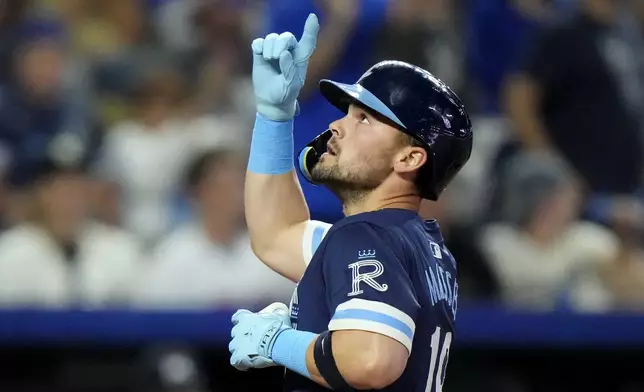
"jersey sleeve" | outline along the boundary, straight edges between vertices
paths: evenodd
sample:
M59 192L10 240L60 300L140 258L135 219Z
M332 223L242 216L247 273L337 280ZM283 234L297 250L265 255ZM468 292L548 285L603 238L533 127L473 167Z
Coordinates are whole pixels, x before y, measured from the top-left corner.
M332 315L328 327L329 331L346 330L361 330L378 333L393 338L405 346L410 354L414 335L419 306L410 278L401 260L392 249L391 236L383 230L366 223L359 222L341 228L333 232L327 241L323 263L323 276L329 309Z
M332 225L321 221L311 220L307 221L302 239L302 252L306 265L309 264L315 252Z

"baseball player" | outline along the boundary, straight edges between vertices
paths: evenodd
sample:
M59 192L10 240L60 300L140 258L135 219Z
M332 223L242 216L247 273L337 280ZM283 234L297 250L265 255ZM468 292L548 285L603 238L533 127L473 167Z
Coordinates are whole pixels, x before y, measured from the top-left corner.
M253 79L257 112L246 178L245 201L248 226L254 251L267 266L298 283L288 310L285 304L274 304L258 313L240 310L232 316L231 365L240 370L273 366L285 366L284 390L293 392L373 390L412 392L441 391L453 336L458 296L456 264L442 238L437 221L420 219L418 211L422 198L435 200L470 158L472 143L471 122L460 100L448 86L423 69L400 61L385 61L372 66L354 85L321 80L321 93L344 114L302 150L295 160L293 150L294 119L298 111L297 97L305 79L308 61L314 50L319 26L316 15L309 15L299 41L292 33L272 34L253 41ZM332 226L311 219L294 170L296 165L309 181L326 186L342 203L346 217Z

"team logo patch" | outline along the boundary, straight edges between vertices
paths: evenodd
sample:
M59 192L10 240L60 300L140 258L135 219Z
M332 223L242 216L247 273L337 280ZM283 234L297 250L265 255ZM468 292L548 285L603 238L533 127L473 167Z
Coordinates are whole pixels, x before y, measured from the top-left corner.
M384 273L384 266L380 261L373 259L364 260L359 260L347 266L351 269L352 275L352 291L348 295L349 297L358 295L363 293L363 291L360 287L363 283L380 292L385 292L388 288L388 284L381 284L375 280ZM371 252L375 255L375 251Z
M437 259L442 259L442 255L440 245L434 242L430 242L430 245L432 250L433 256Z

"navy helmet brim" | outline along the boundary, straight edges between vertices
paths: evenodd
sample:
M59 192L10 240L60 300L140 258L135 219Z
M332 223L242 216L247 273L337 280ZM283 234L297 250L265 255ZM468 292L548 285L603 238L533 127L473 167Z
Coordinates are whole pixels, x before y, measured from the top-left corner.
M319 84L321 94L334 106L346 114L351 103L356 101L387 118L403 129L407 129L404 123L393 113L389 107L368 90L359 84L346 84L333 81L326 79L322 79Z

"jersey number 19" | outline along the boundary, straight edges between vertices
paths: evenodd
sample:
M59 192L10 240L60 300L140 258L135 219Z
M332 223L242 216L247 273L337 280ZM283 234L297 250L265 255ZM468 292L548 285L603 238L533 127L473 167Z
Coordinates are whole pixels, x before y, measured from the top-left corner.
M440 327L437 327L431 338L431 357L427 382L425 392L442 392L443 383L445 378L445 371L448 359L452 336L452 332L447 332L443 335Z

